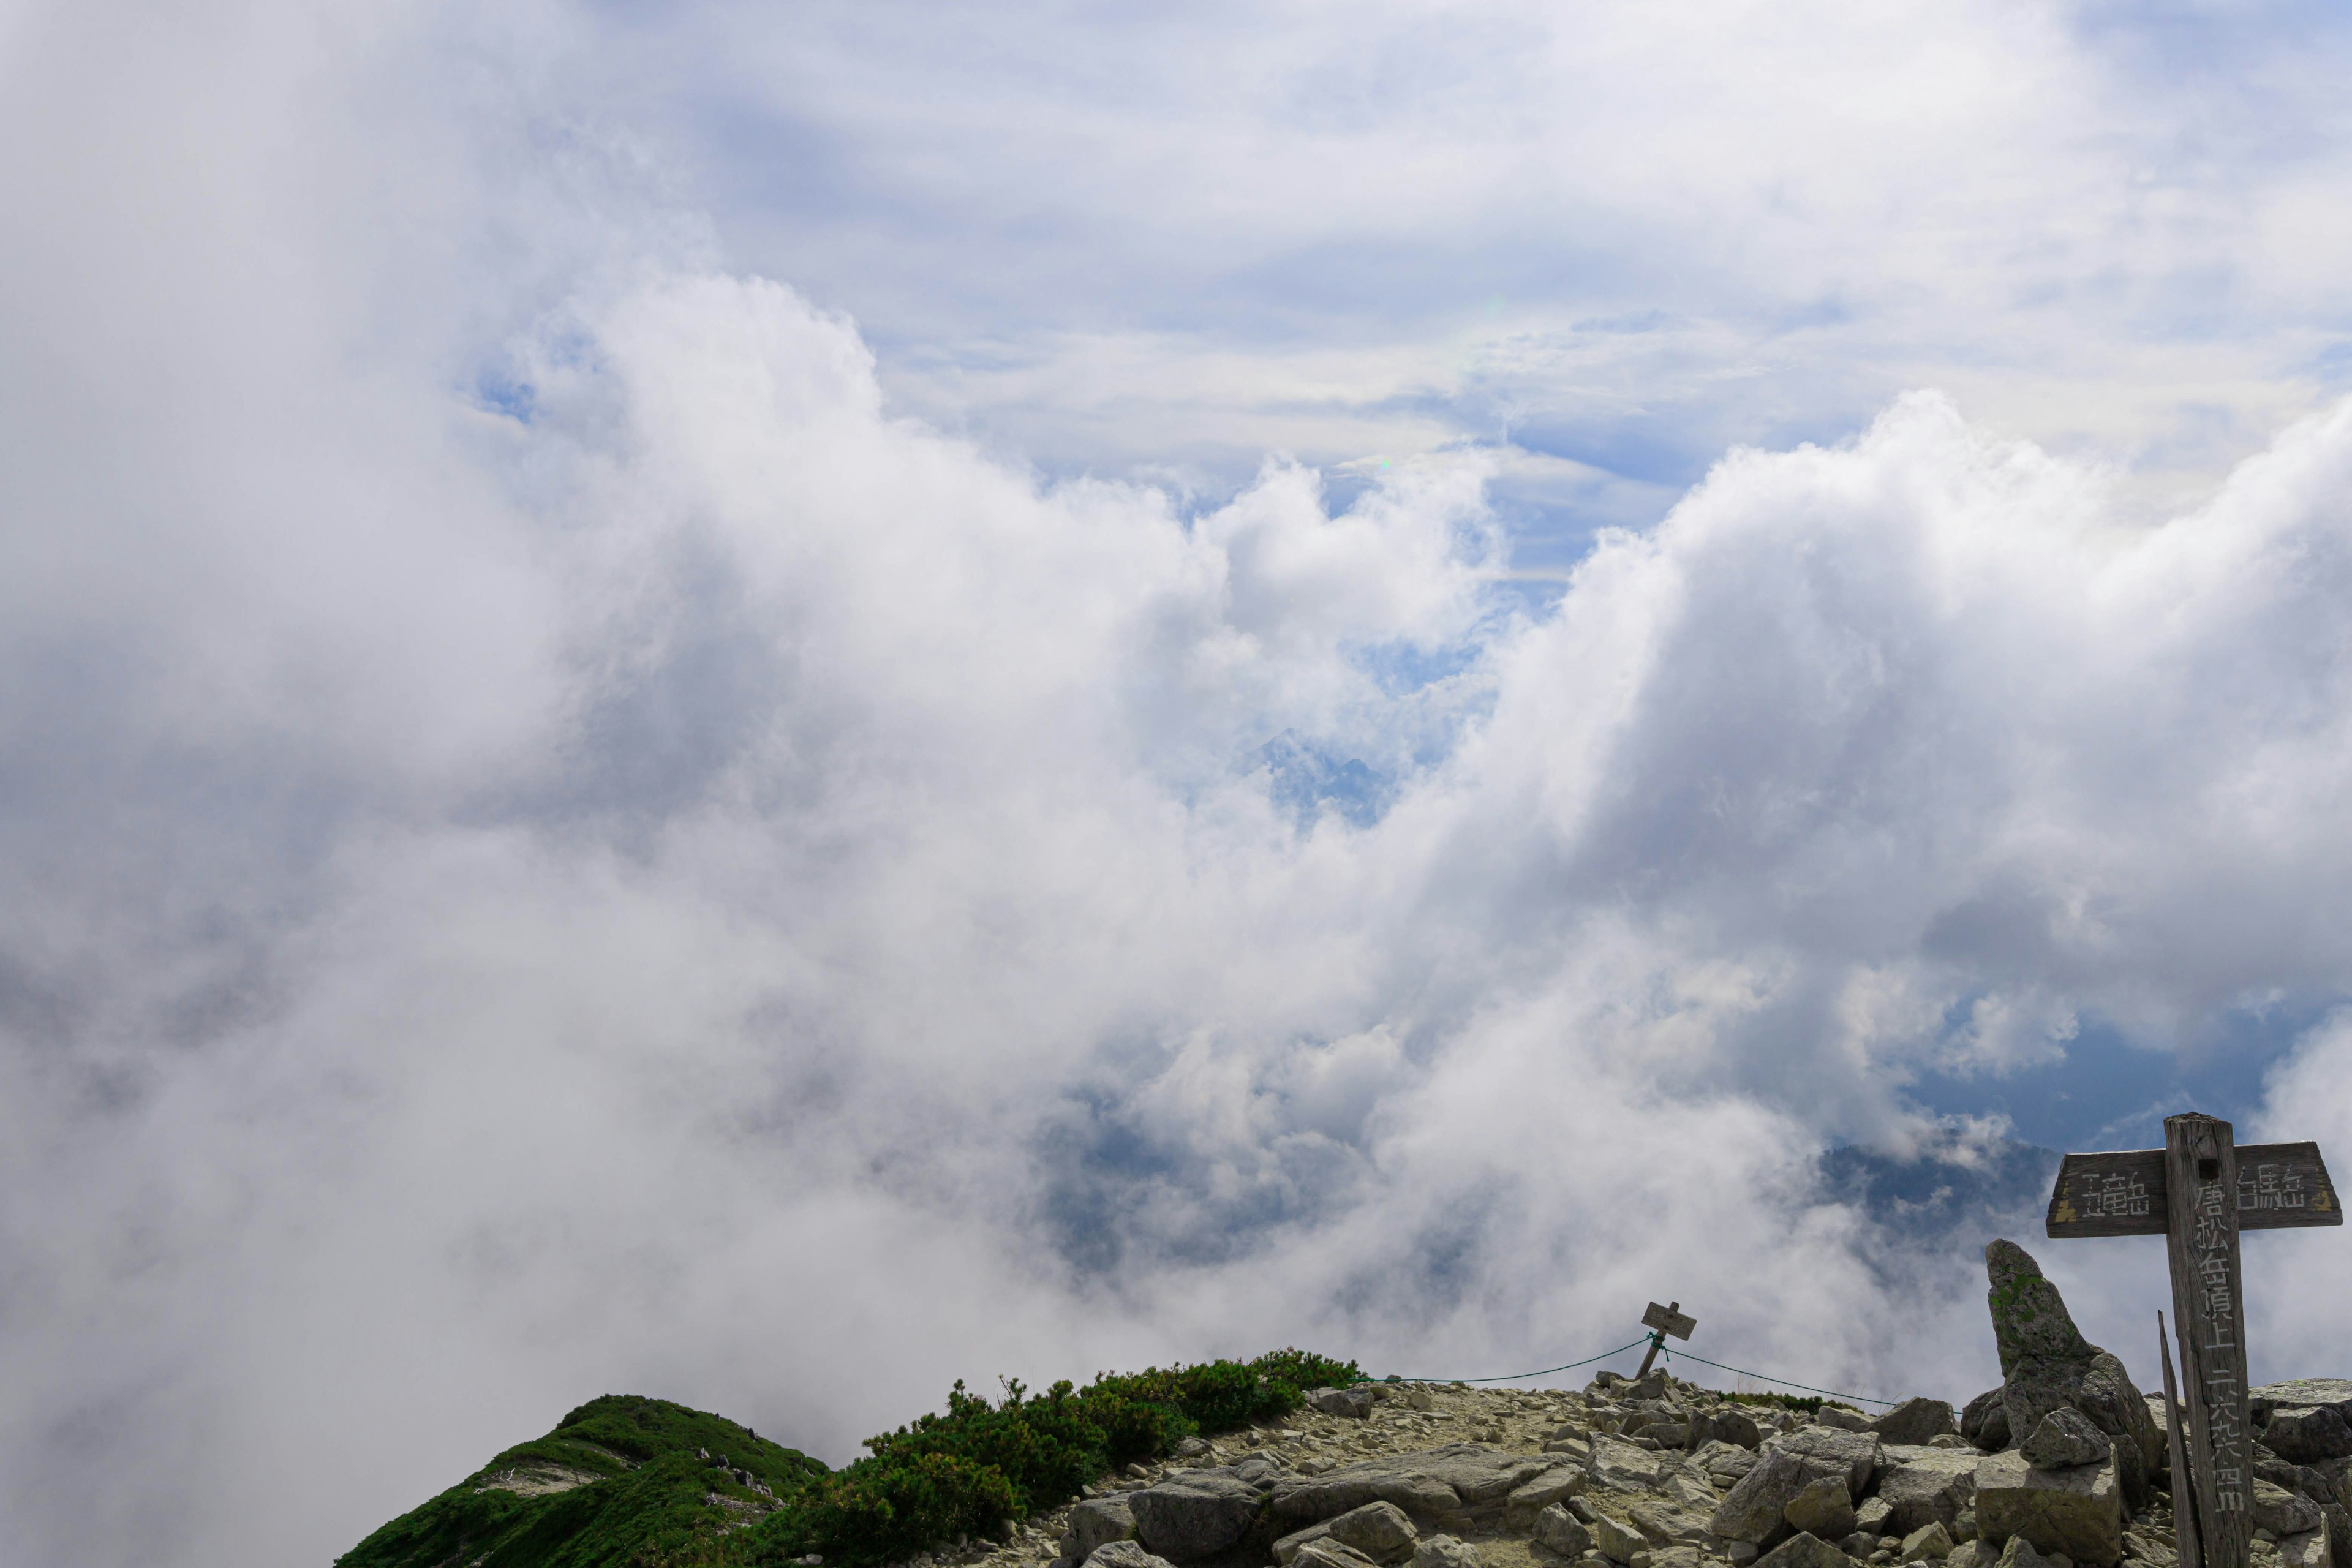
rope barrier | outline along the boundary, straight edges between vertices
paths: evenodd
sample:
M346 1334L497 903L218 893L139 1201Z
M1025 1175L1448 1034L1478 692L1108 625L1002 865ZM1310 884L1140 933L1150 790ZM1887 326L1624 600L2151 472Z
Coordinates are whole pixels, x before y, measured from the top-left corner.
M1520 1381L1591 1364L1647 1344L1651 1336L1646 1336L1596 1356L1533 1372L1479 1378L1364 1378L1350 1386L1361 1386L1385 1381L1471 1384ZM1661 1347L1665 1361L1682 1358L1720 1370L1816 1394L1890 1407L1900 1402L1823 1389L1713 1362L1686 1352L1678 1352Z
M1647 1335L1628 1344L1601 1354L1558 1366L1523 1373L1477 1378L1399 1378L1389 1380L1369 1378L1360 1380L1357 1386L1388 1381L1443 1384L1460 1383L1465 1384L1517 1381L1591 1364L1647 1343Z
M1892 1406L1899 1402L1818 1388L1712 1362L1687 1352L1676 1352L1667 1349L1663 1353L1669 1362L1679 1357L1721 1370L1834 1398L1856 1400L1865 1403Z

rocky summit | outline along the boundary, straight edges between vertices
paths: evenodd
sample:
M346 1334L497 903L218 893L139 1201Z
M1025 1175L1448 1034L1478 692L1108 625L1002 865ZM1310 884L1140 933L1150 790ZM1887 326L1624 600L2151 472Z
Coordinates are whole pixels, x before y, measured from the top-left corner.
M2000 1240L1988 1248L1989 1304L2004 1380L1964 1406L1918 1395L1873 1416L1838 1404L1711 1391L1656 1372L1636 1382L1605 1372L1581 1390L1540 1391L1389 1382L1290 1391L1276 1415L1237 1420L1216 1436L1188 1436L1057 1502L914 1552L835 1556L834 1568L889 1563L896 1568L2177 1568L2160 1405L2139 1394L2117 1358L2082 1338L2055 1288L2021 1247ZM2255 1568L2352 1568L2352 1380L2303 1379L2253 1390ZM446 1554L456 1534L446 1522L436 1532L397 1521L367 1544L419 1548L352 1556L398 1568L449 1562L494 1568L511 1553ZM538 1467L573 1462L572 1449L542 1443L459 1489L475 1513L486 1489L537 1484ZM675 1560L824 1568L788 1531L749 1531L744 1553ZM668 1463L697 1488L709 1488L710 1435L678 1430ZM761 1449L777 1481L817 1485L814 1462ZM789 1511L792 1497L753 1477L751 1508ZM619 1429L558 1433L614 1447ZM620 1568L671 1560L641 1553L612 1560ZM732 1449L750 1450L750 1434L727 1428ZM604 1559L572 1553L543 1560L585 1565Z

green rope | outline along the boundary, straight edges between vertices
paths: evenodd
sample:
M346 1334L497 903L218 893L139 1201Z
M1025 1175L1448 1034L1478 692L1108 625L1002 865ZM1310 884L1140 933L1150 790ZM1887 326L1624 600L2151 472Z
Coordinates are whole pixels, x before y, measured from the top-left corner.
M1465 1384L1518 1381L1580 1367L1607 1359L1647 1343L1647 1335L1628 1344L1590 1358L1529 1373L1490 1377L1460 1379L1430 1378L1360 1379L1353 1387L1387 1381L1443 1384L1460 1383Z
M1835 1398L1855 1400L1864 1403L1892 1406L1899 1402L1822 1389L1712 1362L1686 1352L1675 1352L1669 1350L1663 1352L1669 1362L1678 1355L1705 1365L1775 1384Z

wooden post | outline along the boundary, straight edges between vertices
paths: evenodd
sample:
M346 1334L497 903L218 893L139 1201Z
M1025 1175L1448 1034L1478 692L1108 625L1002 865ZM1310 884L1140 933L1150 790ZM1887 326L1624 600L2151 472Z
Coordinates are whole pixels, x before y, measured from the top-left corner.
M2165 1149L2065 1155L2053 1190L2045 1231L2052 1237L2165 1235L2175 1308L2172 1331L2181 1352L2181 1399L2173 1399L2170 1446L2175 1526L2184 1568L2246 1568L2250 1553L2252 1473L2239 1232L2344 1225L2343 1210L2315 1142L2235 1146L2231 1124L2200 1113L2167 1119ZM2169 1357L2165 1362L2168 1396L2173 1395Z
M2247 1568L2251 1541L2251 1433L2248 1427L2245 1339L2239 1238L2238 1166L2231 1123L2192 1112L2167 1119L2165 1157L2168 1248L2188 1421L2190 1478L2174 1477L2176 1534L2185 1491L2192 1495L2204 1568Z
M2191 1472L2188 1463L2183 1415L2176 1384L2171 1348L2168 1342L2163 1312L2158 1311L2158 1345L2166 1406L2166 1421L2179 1568L2202 1568Z

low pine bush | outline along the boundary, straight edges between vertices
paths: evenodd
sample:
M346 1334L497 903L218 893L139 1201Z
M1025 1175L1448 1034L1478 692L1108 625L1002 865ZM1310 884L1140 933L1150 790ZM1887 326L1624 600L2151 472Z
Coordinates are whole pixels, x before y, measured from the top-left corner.
M1222 1361L1124 1374L1102 1374L1083 1390L1064 1380L1038 1394L1012 1381L995 1404L956 1384L946 1409L866 1442L869 1453L803 1492L759 1529L758 1558L776 1565L814 1552L832 1565L862 1565L898 1561L938 1542L971 1535L998 1536L1005 1525L1074 1499L1087 1483L1116 1467L1165 1456L1186 1436L1223 1432L1287 1415L1311 1388L1361 1381L1356 1364L1286 1348L1248 1363Z

